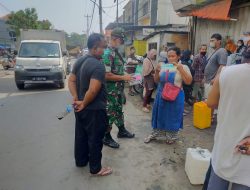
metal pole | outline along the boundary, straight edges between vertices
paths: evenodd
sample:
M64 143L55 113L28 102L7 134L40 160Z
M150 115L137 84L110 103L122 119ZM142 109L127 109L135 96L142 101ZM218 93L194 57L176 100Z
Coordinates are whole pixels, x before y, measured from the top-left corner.
M103 34L103 30L102 21L102 0L99 0L99 15L100 29L100 34Z
M118 24L118 0L116 0L117 4L117 7L116 20Z
M89 18L92 17L87 14L85 17L87 18L87 39L89 36L89 29L90 31L89 26Z

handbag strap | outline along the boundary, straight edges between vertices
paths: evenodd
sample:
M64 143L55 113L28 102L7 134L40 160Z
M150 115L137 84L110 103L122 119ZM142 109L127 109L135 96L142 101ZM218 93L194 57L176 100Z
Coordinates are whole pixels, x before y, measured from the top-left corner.
M166 74L166 82L170 83L174 85L174 84L176 73L173 73L173 80L168 80L169 76L169 72L170 73L167 69Z

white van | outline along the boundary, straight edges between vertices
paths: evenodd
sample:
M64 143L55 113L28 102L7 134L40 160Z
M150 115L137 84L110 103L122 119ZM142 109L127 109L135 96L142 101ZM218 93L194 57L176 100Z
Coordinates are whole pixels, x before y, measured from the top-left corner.
M66 67L65 58L63 57L63 53L61 49L59 41L33 40L26 40L21 42L20 48L16 60L15 75L15 79L16 85L18 89L23 89L25 84L40 83L53 83L58 84L60 88L64 88L65 84L66 72Z
M16 59L15 74L15 79L16 85L18 89L23 89L25 86L25 84L44 83L53 83L57 84L60 88L64 88L66 75L67 64L66 53L67 55L66 46L65 34L63 31L51 30L21 30L20 37L20 43L19 48L18 55Z

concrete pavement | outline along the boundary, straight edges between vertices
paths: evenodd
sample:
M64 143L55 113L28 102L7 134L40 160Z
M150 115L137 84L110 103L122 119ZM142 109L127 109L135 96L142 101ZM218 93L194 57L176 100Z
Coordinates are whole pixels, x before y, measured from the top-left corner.
M150 114L141 113L141 100L137 97L128 97L127 105L124 108L126 127L137 135L134 139L117 139L121 146L117 151L104 146L103 153L103 166L112 166L114 172L111 176L105 177L92 177L89 173L88 167L81 169L75 167L73 154L74 132L74 118L73 114L68 115L67 117L60 121L56 119L56 115L64 109L65 105L72 100L67 89L58 90L54 85L46 86L42 85L36 86L30 86L27 90L20 91L16 89L12 73L11 75L0 77L0 190L101 190L129 190L133 189L140 190L196 190L201 189L201 186L191 186L184 171L185 155L187 147L194 147L198 146L211 149L214 129L203 130L203 131L193 128L191 124L191 115L185 118L185 125L178 143L174 145L166 145L163 141L144 144L143 139L151 132L150 121ZM117 133L117 128L114 127L112 133L115 138Z

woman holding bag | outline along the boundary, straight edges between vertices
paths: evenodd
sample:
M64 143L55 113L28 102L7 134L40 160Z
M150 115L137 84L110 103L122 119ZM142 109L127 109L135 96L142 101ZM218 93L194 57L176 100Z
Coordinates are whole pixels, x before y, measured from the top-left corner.
M155 140L159 137L166 137L166 144L173 144L177 140L179 131L183 126L184 97L184 93L182 87L182 81L186 84L191 84L192 80L192 76L190 70L186 65L182 65L180 61L180 56L181 52L179 48L173 47L168 49L168 60L170 62L166 64L162 63L158 64L156 68L154 79L156 83L160 83L158 85L156 98L154 104L152 116L152 124L153 132L146 138L144 142L148 144L151 140Z

